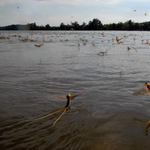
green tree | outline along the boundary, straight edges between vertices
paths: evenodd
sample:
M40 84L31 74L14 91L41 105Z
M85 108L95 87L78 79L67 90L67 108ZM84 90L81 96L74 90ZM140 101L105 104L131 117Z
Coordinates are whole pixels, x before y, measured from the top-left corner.
M75 30L79 30L80 25L79 24L76 20L75 22L71 22L71 27Z
M60 30L66 30L66 25L63 23L61 23L60 26Z
M81 27L81 30L86 30L87 28L87 26L85 22L84 21L80 27Z
M45 30L50 30L51 28L49 24L45 25Z
M124 28L124 24L121 22L120 22L116 25L116 29L119 30L123 30Z
M100 20L98 19L93 19L93 21L89 21L88 28L90 30L100 30L104 27L103 26Z
M37 28L35 21L34 23L28 24L27 25L29 30L36 30Z

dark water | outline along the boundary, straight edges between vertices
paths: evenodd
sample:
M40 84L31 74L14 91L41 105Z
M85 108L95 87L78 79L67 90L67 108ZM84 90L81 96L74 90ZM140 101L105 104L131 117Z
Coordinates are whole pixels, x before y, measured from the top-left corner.
M150 120L150 97L145 95L140 95L136 96L126 90L133 92L145 86L144 82L150 82L150 46L146 43L150 36L150 32L123 32L105 31L103 36L101 31L95 32L82 32L78 31L68 32L61 31L53 32L46 32L8 31L0 31L0 37L10 37L7 39L0 39L0 147L4 150L63 150L61 149L70 150L84 149L95 150L135 150L146 150L150 149L150 133L146 129L147 125L132 118L136 118L145 121ZM69 92L71 95L82 93L87 93L76 98L71 102L71 107L54 126L52 126L56 119L60 116L61 112L45 118L30 122L26 121L43 116L66 105L66 100L56 97L50 97L53 95L65 95ZM121 40L124 44L119 44L115 41L117 35L120 38L125 37ZM98 53L102 51L108 52L103 57ZM34 44L41 44L45 44L41 47L35 47ZM20 40L28 38L26 42ZM127 50L128 45L131 49ZM83 41L84 38L88 41ZM96 44L93 47L92 43Z

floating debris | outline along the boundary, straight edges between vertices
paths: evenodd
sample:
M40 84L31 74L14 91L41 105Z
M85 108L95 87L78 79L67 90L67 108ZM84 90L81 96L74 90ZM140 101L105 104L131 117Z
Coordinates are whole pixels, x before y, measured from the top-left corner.
M30 40L30 42L35 42L35 40Z
M30 39L27 38L23 38L25 39L19 39L19 41L26 42Z
M44 45L45 44L36 44L33 46L40 47Z
M104 38L104 32L103 32L101 34Z
M95 43L92 43L93 46L95 46Z
M131 48L127 46L127 50L130 50Z
M146 44L150 45L149 40L146 40Z
M103 56L108 53L106 52L99 52L100 55Z
M17 37L17 35L11 35L11 37Z
M88 42L88 40L87 39L83 39L84 42Z
M118 44L122 44L123 42L119 41L125 38L121 38L119 39L116 35L116 40Z
M4 36L0 37L0 39L9 39L9 37L2 37Z

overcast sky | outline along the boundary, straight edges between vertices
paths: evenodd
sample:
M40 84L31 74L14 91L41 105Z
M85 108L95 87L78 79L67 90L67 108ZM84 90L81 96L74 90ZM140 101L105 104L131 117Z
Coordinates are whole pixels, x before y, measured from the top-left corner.
M128 20L131 20L135 22L141 22L150 21L150 0L0 0L0 26L2 26L14 24L24 24L36 22L37 25L44 25L48 24L51 26L59 26L62 22L65 24L69 24L72 22L76 21L80 24L84 23L83 22L87 23L95 18L99 19L102 23L103 24L116 23L120 22L124 22ZM147 15L145 16L146 11Z

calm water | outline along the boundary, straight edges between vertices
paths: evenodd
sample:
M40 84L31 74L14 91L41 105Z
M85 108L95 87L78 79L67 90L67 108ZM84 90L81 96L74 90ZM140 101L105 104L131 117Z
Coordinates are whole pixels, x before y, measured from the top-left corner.
M121 150L139 150L141 149L146 150L150 149L150 138L149 131L145 136L146 124L132 118L136 118L145 121L150 120L150 97L143 95L136 96L126 90L133 92L145 86L144 82L150 82L150 45L146 44L146 40L150 39L150 33L146 32L104 31L104 36L101 31L96 32L90 31L91 32L72 31L68 32L60 31L51 32L41 31L30 32L26 31L0 31L0 37L10 37L7 39L0 39L0 147L4 150L71 150ZM65 95L69 92L71 95L82 93L87 93L76 98L71 102L71 107L54 126L52 126L55 121L61 114L61 112L39 120L28 122L26 121L46 115L66 105L66 100L56 97L52 97L52 95ZM124 37L122 45L116 42L116 35L120 38ZM108 53L103 56L98 54L103 51ZM35 47L35 44L45 44L41 47ZM21 41L27 37L28 41ZM127 50L128 45L131 49Z

